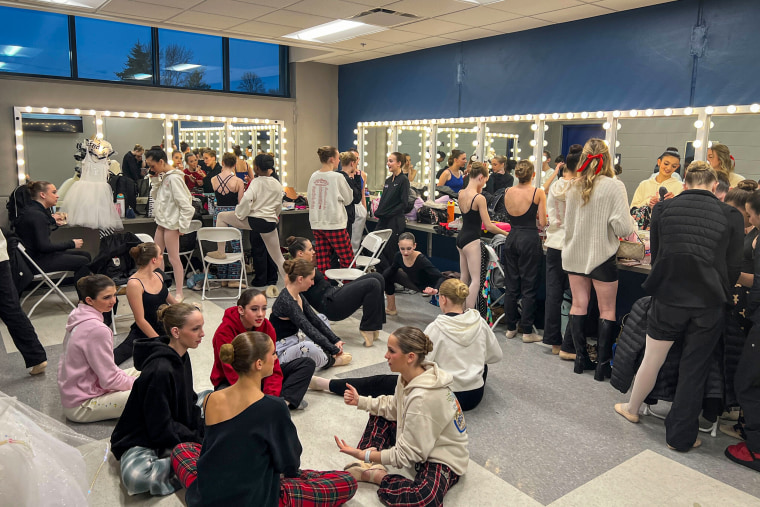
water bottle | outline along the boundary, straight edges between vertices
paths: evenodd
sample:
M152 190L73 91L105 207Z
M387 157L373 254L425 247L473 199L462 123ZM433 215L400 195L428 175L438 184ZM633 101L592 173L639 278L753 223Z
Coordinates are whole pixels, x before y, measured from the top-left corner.
M454 221L455 209L454 201L453 200L449 200L447 206L447 219L448 223L450 223Z
M125 214L125 199L123 194L119 193L117 196L116 203L117 210L121 218L124 218Z

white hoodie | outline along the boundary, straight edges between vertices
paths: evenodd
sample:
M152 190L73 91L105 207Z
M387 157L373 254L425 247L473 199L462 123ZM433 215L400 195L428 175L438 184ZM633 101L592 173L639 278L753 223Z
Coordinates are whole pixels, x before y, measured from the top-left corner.
M547 209L548 223L547 225L545 247L557 250L562 250L564 244L565 234L564 222L566 209L566 193L572 181L561 177L550 186L547 201Z
M345 229L347 225L347 217L346 206L353 202L353 193L343 173L333 171L327 172L317 171L312 174L308 183L309 220L312 230L336 230Z
M438 368L435 363L426 362L422 364L426 371L405 384L400 376L393 396L384 395L377 398L360 396L357 408L397 423L395 447L381 451L381 463L398 468L411 468L416 464L428 461L447 465L455 473L461 477L466 472L469 459L468 442L465 419L455 395L451 392L452 375Z
M162 180L157 177L150 177L152 187L151 196L154 202L154 215L156 224L169 230L178 230L182 233L190 233L190 226L195 210L192 204L192 197L184 180L184 173L176 168L164 173Z
M499 362L502 358L502 351L493 332L486 322L475 309L470 309L460 315L454 316L440 315L424 330L434 344L433 351L427 355L426 359L437 363L440 368L450 373L453 377L451 388L454 392L470 391L482 387L484 383L483 378L484 365Z

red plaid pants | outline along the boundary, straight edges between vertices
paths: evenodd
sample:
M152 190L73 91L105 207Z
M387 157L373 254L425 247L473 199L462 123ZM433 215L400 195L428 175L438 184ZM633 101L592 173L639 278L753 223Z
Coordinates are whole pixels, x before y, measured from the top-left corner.
M337 255L340 263L340 268L348 268L352 261L353 257L353 252L348 234L345 228L337 230L312 230L315 241L314 247L317 267L323 273L330 268L330 259L334 251Z
M340 506L352 498L358 488L358 484L348 472L338 471L325 472L309 470L301 470L297 478L281 478L280 483L280 492L279 507L321 507ZM175 447L172 453L172 466L182 485L187 489L197 478L197 461L200 455L202 445L195 443L181 443Z

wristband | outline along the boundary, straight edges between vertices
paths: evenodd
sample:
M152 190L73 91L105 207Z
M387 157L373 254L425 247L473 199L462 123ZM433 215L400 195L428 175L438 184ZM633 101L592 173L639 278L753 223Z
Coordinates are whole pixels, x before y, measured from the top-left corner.
M371 450L368 449L365 453L365 457L364 459L365 463L371 463L370 458L370 456Z

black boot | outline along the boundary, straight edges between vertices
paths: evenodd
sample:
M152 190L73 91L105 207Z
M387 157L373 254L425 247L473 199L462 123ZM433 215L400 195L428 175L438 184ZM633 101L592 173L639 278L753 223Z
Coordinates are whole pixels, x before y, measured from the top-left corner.
M596 369L596 364L590 360L586 346L585 327L586 315L570 315L568 326L572 335L576 356L574 366L574 373L581 374L586 370Z
M598 325L598 344L597 348L598 352L598 358L594 379L598 381L603 381L607 378L611 378L611 368L610 361L612 357L612 346L614 341L613 336L616 329L616 322L599 318Z

